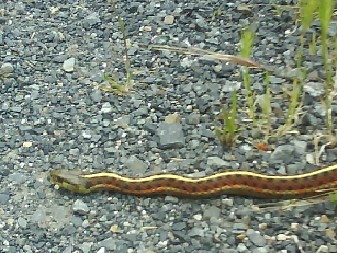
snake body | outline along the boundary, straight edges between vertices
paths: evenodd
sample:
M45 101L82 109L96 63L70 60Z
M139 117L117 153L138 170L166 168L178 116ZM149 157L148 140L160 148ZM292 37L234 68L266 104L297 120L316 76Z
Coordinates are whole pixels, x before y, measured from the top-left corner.
M142 196L161 195L166 195L201 198L222 195L237 195L264 198L298 198L312 196L337 190L337 165L331 166L307 173L292 175L270 175L246 171L229 171L221 172L208 176L196 178L172 174L159 174L142 177L128 177L113 173L106 172L87 174L74 170L51 170L49 176L51 183L55 184L72 192L77 193L84 194L99 190L109 190L122 193Z

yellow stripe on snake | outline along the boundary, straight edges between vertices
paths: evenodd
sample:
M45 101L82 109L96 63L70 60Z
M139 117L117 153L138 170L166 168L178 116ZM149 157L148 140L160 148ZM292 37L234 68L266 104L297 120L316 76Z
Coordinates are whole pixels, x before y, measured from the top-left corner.
M208 176L198 178L178 175L174 174L160 174L142 177L128 177L113 173L104 172L88 174L74 170L51 170L49 174L50 181L55 184L72 192L84 194L99 190L109 190L122 193L142 196L161 195L159 194L187 197L196 197L198 198L216 196L224 194L229 195L237 195L264 198L299 198L318 195L323 193L334 192L337 188L337 164L331 166L307 173L292 175L270 175L246 171L229 171L221 172Z

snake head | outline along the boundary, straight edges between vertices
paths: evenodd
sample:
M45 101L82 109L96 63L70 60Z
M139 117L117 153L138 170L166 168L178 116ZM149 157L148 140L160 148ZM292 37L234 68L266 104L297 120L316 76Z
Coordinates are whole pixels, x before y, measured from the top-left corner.
M49 181L53 184L57 185L62 188L63 188L72 192L84 194L90 192L90 189L86 187L88 182L86 178L82 176L80 171L72 170L54 169L56 170L51 170L49 173Z

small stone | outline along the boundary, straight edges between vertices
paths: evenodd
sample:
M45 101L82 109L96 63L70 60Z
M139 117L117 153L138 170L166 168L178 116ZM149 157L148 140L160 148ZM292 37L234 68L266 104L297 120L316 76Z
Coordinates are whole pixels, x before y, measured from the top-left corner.
M196 125L200 124L200 118L201 118L200 114L194 113L192 113L187 117L186 122L187 120L187 124L194 125Z
M105 249L106 248L102 247L96 252L99 253L105 253Z
M14 106L11 108L13 112L17 112L18 113L22 111L22 107L20 106Z
M115 233L121 233L121 229L117 226L119 225L112 225L110 228L110 232Z
M208 166L221 167L226 167L230 166L230 163L221 159L222 158L216 157L208 157L206 162Z
M165 197L165 202L177 204L175 203L179 203L179 199L176 197L168 195L168 196Z
M89 227L90 225L89 221L86 219L82 222L82 227L85 228Z
M169 124L180 123L181 117L178 113L172 113L174 114L170 114L165 117L165 122Z
M247 252L247 246L246 248L245 244L241 243L239 243L237 247L237 251L240 252Z
M304 83L303 88L304 91L309 94L313 97L317 97L323 95L325 92L325 88L323 83L321 82L306 82L308 83Z
M23 252L32 252L32 249L30 245L25 245L21 248L25 251Z
M282 241L284 241L288 239L290 237L284 234L280 234L278 235L277 236L277 240Z
M195 227L191 229L188 233L189 236L192 237L204 237L204 230L201 228Z
M149 32L153 31L152 30L152 27L150 26L144 26L144 31Z
M326 229L325 231L325 235L330 238L333 239L337 238L336 237L336 232L335 231L330 229Z
M329 223L330 221L330 220L326 215L322 215L320 218L320 221L323 223Z
M196 215L194 215L193 218L198 221L201 221L202 219L202 215L198 214Z
M266 223L260 223L259 226L260 229L263 230L267 229L268 228L268 224Z
M22 228L26 228L27 224L27 222L24 218L20 217L18 219L18 225Z
M269 80L271 84L280 84L284 83L285 79L277 77L271 76L270 75L270 79Z
M270 158L271 161L281 161L286 164L293 160L294 154L294 150L295 152L294 146L290 145L284 145L276 148L271 155Z
M236 236L236 239L242 242L247 238L246 234L240 233L240 234Z
M148 166L145 162L139 159L133 155L134 156L132 156L126 160L125 165L127 168L135 174L143 174L147 170Z
M164 22L165 24L169 25L173 24L174 18L174 16L172 15L167 15L166 17L165 15Z
M100 14L98 12L94 12L84 18L83 21L83 25L86 27L88 27L101 23Z
M26 182L27 178L26 176L21 173L13 173L11 174L10 174L8 178L9 178L9 180L18 184L22 184Z
M6 111L10 108L10 104L7 102L3 102L2 106L1 107L2 110Z
M58 55L56 56L52 59L52 60L57 63L64 63L67 59L67 55Z
M86 139L90 139L91 137L91 132L88 128L88 130L84 130L82 133L83 138Z
M91 242L84 242L78 247L84 252L82 253L87 253L91 252L91 250L93 243Z
M72 210L76 213L77 213L81 215L83 215L89 212L89 208L88 207L82 200L78 199L77 199L74 204L72 208Z
M173 231L174 230L182 230L186 229L186 222L176 222L178 223L173 223L171 227Z
M23 142L22 146L25 148L33 147L32 146L33 143L31 142Z
M214 206L209 206L211 207L207 207L204 211L203 216L205 219L213 218L211 217L215 218L219 218L220 216L221 211L218 207Z
M101 111L100 109L101 113L110 113L114 110L113 109L110 103L109 102L105 102L102 106Z
M159 137L159 145L162 149L175 148L180 148L184 146L185 144L185 139L181 124L175 124L161 123L158 128L157 130L157 134Z
M93 91L90 96L92 101L95 102L101 102L102 98L102 94L101 90L97 89Z
M321 245L316 252L317 253L326 253L330 252L329 249L330 248L326 245Z
M63 65L63 69L67 72L72 72L74 70L75 62L76 62L75 58L71 57L73 58L70 58L64 61Z
M234 205L234 201L233 198L223 198L221 201L223 205L228 206L230 207Z
M253 244L259 247L261 247L265 246L267 242L265 238L261 236L258 232L252 230L248 230L247 232L247 236Z
M242 222L235 222L233 226L233 230L246 230L248 226L246 226L248 225Z
M300 228L300 224L298 223L291 223L291 230L295 231L299 229Z
M184 57L181 61L180 63L181 67L186 68L187 68L191 67L192 63L192 60L190 58L186 57Z
M303 141L295 141L297 140L293 141L294 147L296 153L301 155L306 153L307 146L307 142Z
M12 73L14 70L14 68L12 64L10 63L3 63L1 67L0 68L0 74L5 74Z
M10 195L7 193L0 193L0 204L4 205L7 204L10 198Z

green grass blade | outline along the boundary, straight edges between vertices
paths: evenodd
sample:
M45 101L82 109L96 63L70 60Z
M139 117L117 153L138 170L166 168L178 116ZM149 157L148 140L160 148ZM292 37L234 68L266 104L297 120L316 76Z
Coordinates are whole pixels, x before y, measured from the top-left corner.
M300 13L301 21L303 29L303 33L305 33L311 24L314 18L314 13L317 11L320 0L301 0L299 4L300 6Z

